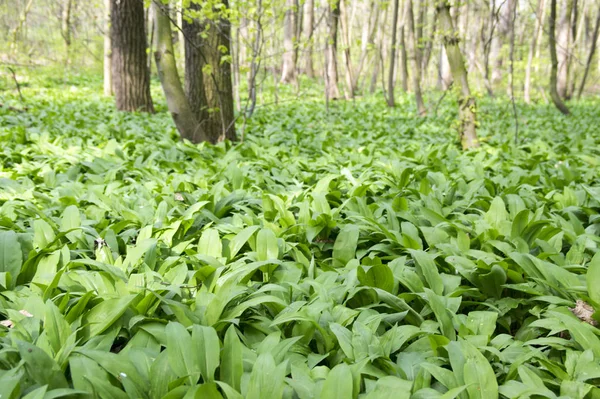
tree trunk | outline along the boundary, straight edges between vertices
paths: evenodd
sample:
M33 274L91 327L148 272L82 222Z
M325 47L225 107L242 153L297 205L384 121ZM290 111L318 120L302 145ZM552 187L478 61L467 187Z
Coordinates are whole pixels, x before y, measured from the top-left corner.
M426 108L423 99L421 89L421 51L419 45L420 38L417 33L419 31L415 29L413 6L412 0L407 0L407 25L409 36L409 41L411 45L411 58L413 70L412 76L413 78L413 88L419 116L424 116L426 113Z
M573 0L565 0L564 7L561 8L560 16L558 24L558 31L556 39L556 44L558 64L557 81L557 90L561 98L568 98L569 75L570 71L571 55L572 31L571 20L573 8Z
M563 114L568 115L570 112L560 96L558 90L558 84L557 80L558 70L558 60L556 46L556 16L557 0L551 0L549 24L549 41L551 61L550 88L550 95L555 105Z
M175 59L172 38L171 23L168 14L168 10L154 2L152 3L154 18L154 24L155 32L154 36L155 58L158 74L166 99L168 108L170 112L181 137L189 140L194 143L198 143L204 141L209 141L209 137L205 133L190 106L180 82Z
M503 62L502 49L504 43L504 39L508 37L510 33L512 16L511 15L513 4L516 0L502 0L499 5L500 9L496 11L496 18L494 22L497 24L496 30L496 35L492 36L490 55L490 61L492 66L491 81L492 86L501 81L502 77Z
M342 41L343 49L343 57L344 63L346 86L346 99L353 99L355 92L354 79L352 73L352 65L350 52L349 31L347 24L348 17L347 12L347 8L343 0L339 0L340 12L340 24ZM344 8L344 12L342 15L341 13L342 6Z
M401 77L401 81L402 89L405 93L408 92L408 84L409 78L408 69L408 56L406 34L407 29L405 25L405 20L406 12L403 12L402 22L399 29L400 33L399 38L400 62L400 66L399 68Z
M443 43L440 49L439 63L438 80L438 88L443 91L448 90L451 84L453 79L448 58L447 51Z
M111 67L111 46L110 21L111 17L110 14L111 4L112 4L111 0L104 0L105 11L104 36L103 80L104 95L109 96L113 95L113 89Z
M515 95L514 90L514 70L515 36L515 28L517 8L517 2L513 1L510 5L510 18L509 47L509 75L508 94L514 104Z
M438 0L437 7L437 12L442 31L444 45L454 80L459 86L460 91L459 104L460 131L462 148L467 149L480 146L476 133L476 103L474 98L471 94L468 81L468 75L464 65L463 57L460 51L458 40L450 12L450 6L447 0Z
M372 0L369 4L369 10L367 23L363 25L361 40L361 53L358 65L354 74L354 87L358 89L361 72L363 71L364 66L369 50L369 45L374 46L374 37L379 15L379 11L377 7L376 2Z
M326 87L328 99L338 99L340 95L338 87L337 60L337 35L340 12L338 1L336 1L331 5L325 0L326 7L328 7L328 40L326 46L326 62L327 66L326 75Z
M132 112L136 111L149 112L154 112L152 100L150 93L150 78L147 66L147 49L145 32L144 9L143 3L137 0L111 0L112 4L111 13L111 32L112 54L111 58L113 82L117 109Z
M594 29L590 45L590 50L587 59L582 79L577 95L578 98L581 98L585 85L589 72L593 58L595 53L599 35L600 29L600 10L599 8Z
M28 0L23 11L23 12L19 18L18 22L12 32L12 39L10 47L11 51L11 55L14 57L17 53L18 45L19 34L23 27L27 19L27 17L32 7L33 0Z
M527 64L525 73L524 92L524 99L526 103L531 103L531 73L533 61L536 49L537 48L538 36L541 29L543 16L545 7L545 0L538 0L536 15L536 19L534 32L530 46L529 51Z
M369 91L370 93L374 93L376 89L377 84L377 80L379 73L380 68L383 68L382 61L382 50L384 25L386 24L388 8L385 8L383 12L383 16L380 22L377 27L376 50L373 59L373 67L370 84Z
M399 11L399 0L393 0L392 24L391 33L391 43L390 60L388 76L388 88L387 103L389 107L395 107L394 88L394 75L395 71L396 51L396 36L398 19Z
M61 34L63 38L65 45L65 64L69 66L70 60L71 32L71 20L72 0L65 0L62 12L61 21Z
M304 57L305 63L304 72L307 76L312 78L315 76L312 51L313 47L313 40L314 10L314 0L306 0L304 5L305 9L305 13L303 23L303 30L305 33L307 40Z
M296 34L296 14L294 10L295 6L295 0L287 0L286 5L286 10L284 20L284 38L283 45L284 49L281 82L286 83L296 82L296 53L294 47L296 40L295 36Z
M184 23L185 35L185 53L185 80L186 94L190 105L198 121L201 121L203 128L212 143L226 139L235 140L235 123L231 64L226 57L230 55L230 23L225 18L216 16L216 21L202 21L194 20ZM196 9L200 7L197 3L190 3L190 9ZM227 1L222 3L227 7Z

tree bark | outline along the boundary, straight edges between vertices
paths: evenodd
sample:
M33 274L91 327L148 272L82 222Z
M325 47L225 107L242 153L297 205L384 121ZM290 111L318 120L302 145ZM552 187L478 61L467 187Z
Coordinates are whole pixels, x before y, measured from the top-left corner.
M558 66L557 79L557 90L561 98L568 98L569 77L571 64L571 45L573 40L572 33L572 27L571 22L573 7L573 0L565 0L564 6L561 8L560 17L558 23L558 32L556 37Z
M353 76L350 49L349 32L349 28L347 25L348 18L346 5L343 0L339 0L340 14L340 24L342 41L343 49L343 56L345 73L346 87L346 99L353 99L355 92L354 80ZM341 12L344 7L343 14Z
M326 62L327 66L326 71L326 87L328 99L338 99L340 96L338 85L337 60L337 37L339 16L340 16L339 0L336 1L330 6L326 0L324 2L328 8L328 38L326 46Z
M442 31L444 47L445 47L454 81L459 85L460 92L459 105L460 130L462 148L466 149L478 147L479 143L476 133L476 103L474 98L471 94L468 81L468 75L464 65L464 61L459 46L459 42L450 13L450 6L447 0L438 0L437 5L437 12Z
M419 46L420 37L418 35L418 30L415 29L413 6L412 0L407 0L407 25L409 36L409 41L411 45L411 58L413 70L412 76L413 78L413 88L419 116L424 116L426 113L426 108L423 100L421 88L421 50Z
M16 56L18 45L19 34L21 31L27 19L27 17L32 7L33 0L28 0L22 13L19 18L18 22L12 32L12 39L10 47L12 56Z
M549 24L549 41L551 61L550 88L550 94L554 104L561 113L568 115L570 112L560 96L558 90L558 84L557 80L558 70L558 60L556 46L556 16L557 0L551 0Z
M185 80L186 94L192 110L202 125L211 142L217 142L226 139L235 140L235 123L231 64L229 60L230 50L230 22L218 14L215 21L199 21L195 19L184 23L185 35L185 53ZM191 10L201 7L196 3L190 3ZM228 7L227 1L223 1L224 6Z
M296 53L294 47L296 40L296 12L294 11L295 5L295 0L286 0L286 10L284 20L284 34L283 45L284 49L281 82L286 83L296 82Z
M305 61L304 72L307 76L313 78L315 75L313 61L313 56L312 52L313 48L313 40L314 10L314 0L306 0L305 5L304 3L305 13L303 23L303 30L305 34L307 39L307 43L305 48L304 61Z
M369 4L369 10L367 23L363 25L361 40L361 52L358 65L354 74L354 87L358 89L360 77L362 71L369 52L369 46L374 46L374 37L379 15L379 11L376 2L372 0Z
M65 45L65 64L69 66L70 60L71 34L71 20L72 0L66 0L63 7L61 19L61 34L63 38Z
M393 0L392 24L391 33L391 42L390 61L388 75L388 88L387 103L389 107L395 107L394 86L395 65L396 57L396 36L398 20L399 10L399 0Z
M159 77L166 99L168 108L179 132L181 137L189 140L194 143L198 143L204 141L209 141L209 137L207 136L192 110L183 90L179 77L176 64L172 40L171 22L168 15L168 11L154 2L152 5L153 9L155 34L154 35L155 59Z
M531 73L533 61L537 45L539 33L541 29L543 16L545 7L545 0L538 0L536 15L536 19L533 38L530 45L527 64L525 73L524 92L524 99L526 103L531 103Z
M103 83L104 95L109 96L113 95L113 89L111 67L111 46L110 21L111 17L110 14L111 4L112 4L111 0L104 0L105 11L104 36L104 47L103 70Z
M504 0L499 4L500 9L496 11L496 20L494 21L497 25L496 30L495 28L497 34L492 37L490 56L491 66L492 64L491 82L492 86L501 81L502 77L503 62L502 49L504 43L504 39L508 37L510 33L512 17L511 12L513 8L513 3L517 0Z
M147 49L145 31L145 18L143 2L136 0L111 0L111 32L112 54L111 58L113 83L117 109L130 112L139 111L153 113L154 109L150 92L150 78L147 66Z
M585 85L589 72L593 58L595 53L599 35L600 29L600 10L599 8L592 37L590 45L590 51L589 51L582 79L577 95L578 98L581 98Z

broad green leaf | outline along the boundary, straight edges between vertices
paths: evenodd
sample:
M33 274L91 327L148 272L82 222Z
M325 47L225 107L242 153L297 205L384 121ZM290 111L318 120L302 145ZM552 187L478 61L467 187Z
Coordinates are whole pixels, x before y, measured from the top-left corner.
M224 338L223 349L221 353L220 380L224 382L237 391L240 391L240 384L243 372L243 347L238 337L234 326L232 325L227 330Z
M201 254L214 257L215 258L220 258L222 255L222 245L218 230L211 228L204 231L201 236L198 246L198 252Z
M132 302L136 299L137 295L128 295L120 298L108 299L103 301L90 310L84 317L84 325L89 325L89 336L90 338L102 333L114 324L125 312Z
M23 261L22 256L21 246L17 238L17 234L12 231L0 231L0 272L10 273L11 281L15 281L20 272Z
M336 366L329 372L322 389L320 397L333 399L337 398L342 399L353 398L353 377L349 366L344 363L341 363Z
M220 345L219 339L214 328L197 325L192 326L192 345L198 359L198 363L200 371L205 382L210 382L214 381L214 375L215 371L219 365Z
M187 377L190 385L196 384L201 373L199 357L201 354L196 351L196 348L188 331L182 324L175 322L168 322L165 332L167 339L167 345L168 361L177 377Z
M588 295L592 301L597 305L595 306L600 306L600 250L594 256L588 264L587 267L586 279L587 283Z
M278 259L279 249L277 242L277 238L275 234L271 229L267 228L262 228L258 233L256 240L257 261L265 261L274 259Z
M440 275L432 255L421 250L413 250L409 250L414 260L418 270L431 290L438 295L442 295L444 288L443 281Z
M351 260L355 258L359 235L359 228L355 225L345 225L340 231L333 245L333 258L340 266L344 266Z

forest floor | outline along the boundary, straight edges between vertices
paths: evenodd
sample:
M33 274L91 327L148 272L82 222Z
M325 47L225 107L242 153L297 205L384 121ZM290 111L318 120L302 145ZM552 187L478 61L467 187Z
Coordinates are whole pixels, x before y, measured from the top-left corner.
M573 116L563 117L550 104L518 105L519 142L510 101L481 99L479 113L481 148L463 153L455 143L456 101L447 95L434 116L418 119L411 96L401 96L395 109L386 108L382 97L333 102L328 112L318 95L303 95L300 101L282 87L278 104L259 108L245 126L243 142L200 145L180 142L156 85L157 115L116 113L112 100L101 95L101 82L83 77L51 80L47 77L22 83L23 103L7 81L0 93L0 102L26 112L0 108L0 371L0 396L90 394L98 398L159 397L295 398L518 398L533 394L547 397L600 398L600 330L594 326L600 304L600 118L597 99L571 104Z

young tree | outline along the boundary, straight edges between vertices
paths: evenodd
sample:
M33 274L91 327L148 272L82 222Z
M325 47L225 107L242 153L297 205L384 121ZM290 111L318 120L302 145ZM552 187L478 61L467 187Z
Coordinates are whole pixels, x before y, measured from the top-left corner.
M419 45L420 38L418 35L419 31L415 27L413 7L413 0L407 0L407 25L411 47L410 57L412 62L413 70L412 76L413 78L413 90L414 90L418 113L421 117L426 114L426 108L423 100L421 88L421 51Z
M104 0L104 15L105 19L104 28L104 47L103 70L103 83L104 95L109 96L113 94L113 89L111 67L111 44L110 21L111 17L110 12L112 1L110 0Z
M304 58L305 62L304 69L304 73L309 77L314 77L315 73L313 63L313 56L312 51L313 47L312 43L313 43L314 15L314 0L306 0L304 4L305 13L303 21L303 30L306 37L307 42L304 52L305 50Z
M150 78L147 66L147 50L145 30L145 22L144 3L138 0L111 0L111 42L112 48L111 57L113 84L117 109L124 111L131 111L154 112L150 89Z
M525 72L524 93L524 99L526 103L530 103L531 99L531 73L533 61L538 43L538 38L541 28L544 14L545 6L545 0L538 0L536 15L535 26L532 39L530 44L528 56L527 64Z
M395 69L396 53L396 37L397 27L399 12L399 0L393 0L392 22L391 37L391 46L390 61L388 75L388 88L387 103L389 107L395 107L394 84Z
M549 29L549 42L551 62L550 87L550 95L555 105L560 112L567 115L571 112L564 103L558 91L558 60L556 46L556 16L557 0L551 0L550 8Z
M327 40L325 48L325 64L326 62L325 74L326 94L328 99L336 99L340 97L338 85L337 58L337 37L339 17L340 15L339 0L334 0L333 4L329 4L329 0L323 0L324 5L327 13Z
M458 84L460 92L459 101L459 110L461 142L463 149L467 149L480 146L476 133L476 102L470 91L467 72L459 46L459 41L450 12L450 6L448 0L437 0L437 14L440 22L442 38L455 84Z
M297 38L296 39L297 24L295 8L295 0L286 0L286 9L284 19L284 38L283 45L284 47L283 60L281 82L286 83L296 82L297 75L296 70L296 52L294 48Z
M590 69L593 58L595 53L600 31L600 9L598 9L598 12L593 33L591 39L590 48L585 66L584 72L578 92L576 97L580 98L583 92L585 85Z
M159 78L167 101L167 105L170 112L181 137L189 140L195 143L206 141L210 139L192 110L183 90L179 77L175 60L172 39L171 23L168 14L168 9L154 1L153 5L155 51L154 55L157 67Z

